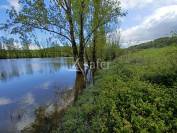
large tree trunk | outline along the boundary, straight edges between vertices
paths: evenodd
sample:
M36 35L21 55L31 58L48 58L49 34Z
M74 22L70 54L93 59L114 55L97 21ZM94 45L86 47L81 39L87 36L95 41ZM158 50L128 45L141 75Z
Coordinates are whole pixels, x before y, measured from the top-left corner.
M93 40L92 55L92 60L94 64L95 70L97 69L97 50L98 36L98 30L97 28L93 34ZM98 15L99 11L100 5L99 7L100 1L98 0L98 1L94 1L94 6L93 21L93 28L94 30L97 25L98 25L99 21L99 13Z
M76 61L78 57L78 52L76 43L74 35L73 24L71 20L70 22L70 33L72 45L72 47L74 59Z
M96 36L97 33L95 31L93 38L93 42L92 55L92 60L94 64L94 68L97 69L97 58L96 53L97 55L96 50L97 52L96 47L97 40L96 42L97 38L97 34Z
M76 78L74 88L75 92L74 93L74 102L77 101L79 95L86 86L86 82L84 77L81 73L77 72L76 74Z
M89 67L90 67L90 61L89 56L87 52L87 49L85 47L85 57Z
M67 10L68 20L70 28L70 32L72 47L74 59L74 61L76 61L78 57L78 52L76 42L75 40L74 27L72 16L71 6L71 2L69 1L68 5L67 9L68 8Z
M82 6L80 13L80 40L79 55L79 63L82 70L84 70L84 48L85 50L84 45L84 15L83 11L85 6L84 4L85 4L83 0L81 3L81 8Z

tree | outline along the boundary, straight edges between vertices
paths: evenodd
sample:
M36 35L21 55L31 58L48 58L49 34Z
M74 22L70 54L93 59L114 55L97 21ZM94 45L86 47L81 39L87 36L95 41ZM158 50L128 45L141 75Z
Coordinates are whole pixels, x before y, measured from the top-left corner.
M101 52L101 49L104 49L104 46L106 42L105 27L105 25L103 25L101 26L95 30L94 34L93 32L93 37L92 52L92 61L94 62L95 66L96 69L97 67L97 60L98 52ZM102 13L101 9L103 5L102 2L102 0L97 0L93 1L94 12L93 13L93 25L92 29L94 29L94 27L96 27L100 22L101 17L104 16L105 13ZM101 56L101 53L100 54Z
M0 50L4 49L3 48L3 44L1 38L0 39Z
M14 44L15 40L12 38L7 38L3 36L0 38L1 42L1 47L0 45L1 49L3 48L7 49L8 50L14 50L15 48ZM4 47L3 46L4 44Z
M29 50L29 47L31 43L31 41L26 35L22 35L24 36L21 36L21 39L22 49L27 50Z
M36 29L49 32L50 34L54 34L58 36L58 38L63 40L63 41L71 44L73 53L74 60L79 59L79 63L83 69L84 60L84 56L85 48L90 40L92 39L94 33L101 27L112 23L112 21L118 19L116 18L125 15L121 12L120 3L113 0L99 0L102 6L99 10L100 15L99 16L99 21L93 27L93 4L96 0L50 0L50 2L46 0L21 0L20 2L22 9L18 12L13 9L9 11L9 19L7 24L4 24L3 28L11 29L11 33L18 33L21 35L31 32Z

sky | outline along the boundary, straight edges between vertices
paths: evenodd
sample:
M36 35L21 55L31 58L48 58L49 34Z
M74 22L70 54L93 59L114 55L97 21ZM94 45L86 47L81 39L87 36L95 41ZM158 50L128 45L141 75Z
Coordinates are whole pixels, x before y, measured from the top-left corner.
M177 31L177 0L121 0L123 9L128 11L128 12L127 16L122 19L121 27L120 32L121 30L121 42L124 47L125 47L139 43L144 42L155 39L161 37L168 36L170 35L172 31Z
M161 37L168 36L170 35L172 31L177 31L177 0L120 0L121 4L122 7L124 11L128 11L126 17L121 18L121 28L116 30L120 30L121 34L121 43L123 47L126 47L151 40ZM5 22L6 18L7 20L7 15L5 14L5 10L8 9L13 6L18 12L20 10L20 6L18 3L19 0L0 0L0 23ZM9 33L8 32L4 33L5 32L0 31L0 36L3 35L9 35Z

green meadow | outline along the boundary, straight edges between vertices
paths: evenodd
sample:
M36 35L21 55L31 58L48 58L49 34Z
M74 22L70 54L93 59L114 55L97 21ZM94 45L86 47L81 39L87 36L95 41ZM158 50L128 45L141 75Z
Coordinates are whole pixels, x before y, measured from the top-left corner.
M174 45L161 48L155 48L136 50L129 50L122 56L113 61L110 66L109 70L101 70L97 72L95 80L95 85L88 88L83 91L78 100L74 105L70 106L64 114L60 123L57 129L55 128L52 132L90 132L88 133L97 132L166 132L175 132L177 129L177 63L177 46Z

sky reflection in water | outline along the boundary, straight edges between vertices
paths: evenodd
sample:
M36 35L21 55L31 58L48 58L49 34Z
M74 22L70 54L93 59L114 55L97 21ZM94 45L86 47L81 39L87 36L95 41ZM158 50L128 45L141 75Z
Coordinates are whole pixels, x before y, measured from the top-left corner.
M34 119L30 116L36 107L52 103L55 99L55 93L58 89L61 92L73 89L75 82L76 76L76 72L71 70L74 70L73 65L72 58L47 58L43 59L14 59L0 60L0 132L4 131L9 132L17 128L22 129L25 124L29 123Z

